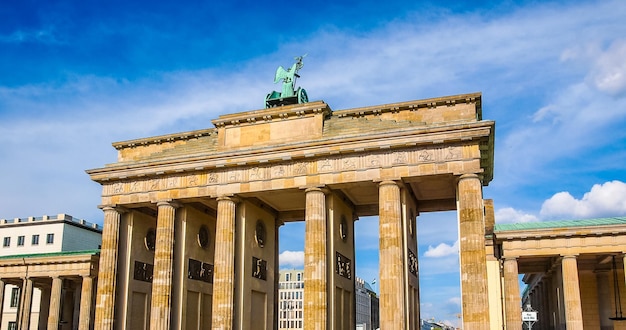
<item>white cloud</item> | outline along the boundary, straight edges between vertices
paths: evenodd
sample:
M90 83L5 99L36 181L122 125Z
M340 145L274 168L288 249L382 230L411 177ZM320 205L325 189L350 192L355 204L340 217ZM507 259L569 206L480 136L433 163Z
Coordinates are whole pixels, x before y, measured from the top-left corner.
M536 216L510 207L498 209L495 213L495 219L497 223L516 223L535 222L540 220Z
M626 40L617 40L604 52L602 52L595 57L595 62L591 71L588 77L589 81L599 90L610 95L616 95L626 93Z
M435 247L429 246L427 251L424 253L424 257L437 258L453 255L458 255L459 247L459 242L458 240L451 246L445 243L441 243Z
M281 268L303 268L304 264L304 251L285 251L279 254L279 263Z
M626 183L616 180L599 184L595 184L589 192L585 193L581 199L577 199L566 191L557 193L543 203L540 213L542 217L549 218L585 218L609 216L622 216L626 215Z

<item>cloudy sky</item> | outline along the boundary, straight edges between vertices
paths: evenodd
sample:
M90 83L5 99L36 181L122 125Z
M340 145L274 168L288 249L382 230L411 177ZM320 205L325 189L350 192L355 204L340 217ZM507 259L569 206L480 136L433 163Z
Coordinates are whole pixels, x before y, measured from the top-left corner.
M436 1L223 1L187 1L183 4L165 1L64 1L8 0L0 8L0 219L66 213L101 224L100 187L83 172L117 160L111 142L212 127L211 120L223 114L263 108L265 94L280 87L272 84L276 66L291 66L294 56L308 54L298 83L307 90L310 100L323 100L336 110L371 105L482 91L484 119L496 120L495 178L484 190L484 197L494 199L497 222L541 221L626 215L626 13L624 1L471 1L447 1L445 8ZM456 213L421 214L419 222L422 316L454 321L460 310ZM357 221L357 275L369 281L377 277L377 218L365 218ZM283 267L302 267L302 225L294 224L283 227L281 248Z

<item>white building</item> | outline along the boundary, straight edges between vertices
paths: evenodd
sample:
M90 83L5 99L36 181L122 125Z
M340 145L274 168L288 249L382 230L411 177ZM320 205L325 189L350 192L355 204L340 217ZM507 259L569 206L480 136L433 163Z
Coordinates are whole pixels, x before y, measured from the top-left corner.
M0 330L25 329L18 323L27 324L29 329L45 328L52 322L59 324L58 329L78 328L78 310L82 307L81 295L87 304L92 295L81 292L83 287L92 286L97 269L97 263L101 239L102 227L64 214L53 216L33 217L0 220ZM58 315L51 316L56 309Z
M278 329L303 329L303 306L304 284L304 270L281 270L279 278L278 323Z

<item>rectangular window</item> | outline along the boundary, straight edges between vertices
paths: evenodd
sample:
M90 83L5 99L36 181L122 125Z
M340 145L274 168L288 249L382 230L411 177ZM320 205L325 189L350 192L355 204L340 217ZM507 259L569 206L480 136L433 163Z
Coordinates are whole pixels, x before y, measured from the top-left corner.
M11 293L10 307L17 307L19 303L20 294L19 289L18 287L13 287Z
M302 274L301 273L297 273L297 281L301 281L301 276Z
M38 245L39 243L39 235L32 235L32 245Z
M9 321L8 324L8 330L17 330L17 326L15 321Z
M9 247L10 245L10 237L4 237L3 242L3 247Z
M25 236L18 236L17 241L17 246L24 246Z
M290 274L286 273L288 274L285 274L285 277L286 281L290 281Z
M53 244L54 242L54 235L53 233L49 233L48 235L47 233L46 243L49 244Z

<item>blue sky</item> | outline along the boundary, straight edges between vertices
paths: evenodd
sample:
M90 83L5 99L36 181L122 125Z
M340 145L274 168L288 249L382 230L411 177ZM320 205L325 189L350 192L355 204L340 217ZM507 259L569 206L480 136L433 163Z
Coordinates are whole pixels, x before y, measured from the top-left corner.
M538 221L626 215L626 22L626 4L622 1L447 1L443 7L440 2L402 1L238 1L188 1L183 4L166 1L8 1L0 9L0 219L64 213L101 223L100 187L83 172L117 160L111 142L212 127L211 120L222 114L262 108L265 94L279 87L272 83L275 67L291 65L294 56L307 54L298 84L307 89L310 100L324 100L335 110L370 105L482 91L484 119L496 120L495 178L484 190L484 197L494 199L497 222ZM456 212L422 214L418 220L423 317L454 321L460 309ZM377 277L377 218L365 218L357 221L357 274L367 280ZM284 226L282 247L284 267L298 267L303 244L300 224Z

